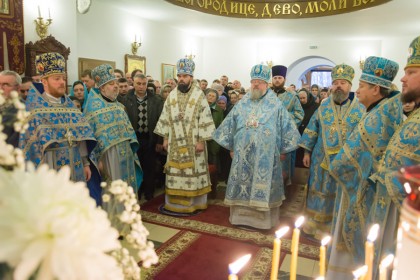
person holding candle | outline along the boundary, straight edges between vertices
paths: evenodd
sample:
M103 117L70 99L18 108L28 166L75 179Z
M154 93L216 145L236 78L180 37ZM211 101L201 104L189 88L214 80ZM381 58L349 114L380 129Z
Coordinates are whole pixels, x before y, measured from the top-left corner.
M294 151L297 147L300 135L295 124L281 101L269 87L268 84L271 78L271 70L267 65L257 64L251 70L251 92L247 93L243 98L231 111L213 135L213 139L231 152L233 158L228 181L225 199L224 203L230 206L230 222L234 225L242 225L260 229L269 229L277 225L279 221L279 208L285 198L280 155Z
M381 226L375 249L375 261L376 267L382 257L388 253L394 253L396 241L396 229L398 225L398 219L403 199L407 196L404 188L396 176L396 171L403 167L416 165L420 164L420 89L420 35L411 42L409 49L409 56L404 70L406 74L401 78L402 86L402 100L413 97L416 103L415 109L394 134L385 151L378 170L380 170L370 178L376 182L376 190L374 199L369 211L369 215L367 219L368 223L377 223Z
M331 163L356 125L359 121L365 109L357 100L350 95L354 73L354 69L350 66L345 64L341 64L334 67L331 74L333 83L332 88L332 94L321 103L318 109L312 117L302 136L299 146L305 149L303 160L304 167L310 167L310 173L308 183L308 192L305 213L307 221L303 227L303 232L313 236L320 241L325 234L330 234L331 230L331 224L336 193L336 183L328 171Z
M337 183L336 212L340 214L334 216L334 239L332 248L331 265L332 265L331 274L335 273L334 269L341 266L346 267L352 266L348 263L340 262L340 255L350 254L354 261L353 269L362 264L365 258L365 251L364 244L368 230L366 222L369 208L373 203L374 193L374 184L368 178L378 171L379 163L388 144L393 134L403 122L403 112L399 92L391 89L393 80L398 72L399 67L396 62L381 57L371 56L366 59L356 94L359 102L366 108L366 112L330 165L330 173ZM334 257L337 252L338 256Z

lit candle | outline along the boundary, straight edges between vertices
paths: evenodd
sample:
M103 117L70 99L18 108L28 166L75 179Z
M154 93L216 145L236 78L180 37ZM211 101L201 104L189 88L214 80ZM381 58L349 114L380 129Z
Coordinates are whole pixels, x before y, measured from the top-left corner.
M51 19L50 8L48 8L49 19Z
M40 8L38 4L38 17L41 18Z
M368 269L367 271L365 280L372 280L373 272L374 249L374 242L378 236L379 226L378 224L374 224L371 228L368 235L367 240L365 244L365 265L366 265Z
M137 42L137 38L135 34L135 38L134 42Z
M329 236L324 237L321 242L320 253L320 261L319 263L320 267L319 274L321 277L325 277L326 265L326 246L329 242L331 239L331 237Z
M290 275L290 280L296 280L297 268L298 247L299 243L300 231L299 227L303 224L304 220L304 216L300 216L295 223L295 228L293 232L291 248L292 257L291 255Z
M366 275L367 271L368 271L368 267L365 265L352 272L354 277L354 280L358 280L359 279L365 275Z
M246 254L248 255L243 256L233 263L229 264L229 280L238 280L237 274L250 259L251 258L251 254Z
M274 240L273 245L273 249L272 266L270 280L277 280L279 262L280 258L281 242L280 238L285 234L288 232L289 228L290 227L286 226L275 232L276 237Z
M394 258L394 255L390 254L381 261L380 266L380 271L379 280L387 280L387 273L389 265L393 262Z

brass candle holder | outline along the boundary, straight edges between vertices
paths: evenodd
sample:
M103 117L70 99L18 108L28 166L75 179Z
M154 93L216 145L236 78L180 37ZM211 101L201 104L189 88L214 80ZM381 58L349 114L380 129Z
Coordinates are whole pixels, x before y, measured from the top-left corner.
M142 45L141 42L136 42L136 40L132 43L131 44L131 50L133 55L136 55L138 50L141 46Z
M51 24L52 23L52 19L50 18L48 18L45 22L44 19L40 16L34 21L36 25L36 32L41 39L43 39L47 37L48 33L48 28Z

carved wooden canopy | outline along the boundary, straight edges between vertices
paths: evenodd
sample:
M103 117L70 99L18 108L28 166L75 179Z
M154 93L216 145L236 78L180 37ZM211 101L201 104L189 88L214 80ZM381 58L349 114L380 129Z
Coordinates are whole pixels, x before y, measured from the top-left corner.
M64 57L67 62L70 52L70 48L68 48L58 41L51 35L50 35L44 39L37 41L34 43L30 42L25 45L25 75L31 77L37 75L35 64L35 60L37 55L44 53L51 52L55 52L60 53ZM67 63L65 69L67 74Z

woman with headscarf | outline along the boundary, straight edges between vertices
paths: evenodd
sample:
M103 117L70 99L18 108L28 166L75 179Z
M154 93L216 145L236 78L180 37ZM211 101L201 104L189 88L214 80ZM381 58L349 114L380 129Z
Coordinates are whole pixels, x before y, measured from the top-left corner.
M84 108L88 97L88 93L87 89L85 85L82 81L75 81L72 86L69 96L71 97L72 96L76 97L80 102L81 104L81 110L83 111Z
M307 89L303 88L298 92L299 99L301 103L301 105L304 111L304 117L298 129L301 135L302 135L312 116L318 108L319 104L320 103L316 103L315 98ZM304 153L304 149L300 147L297 151L296 154L296 161L295 166L298 167L304 167L302 162L303 160Z

